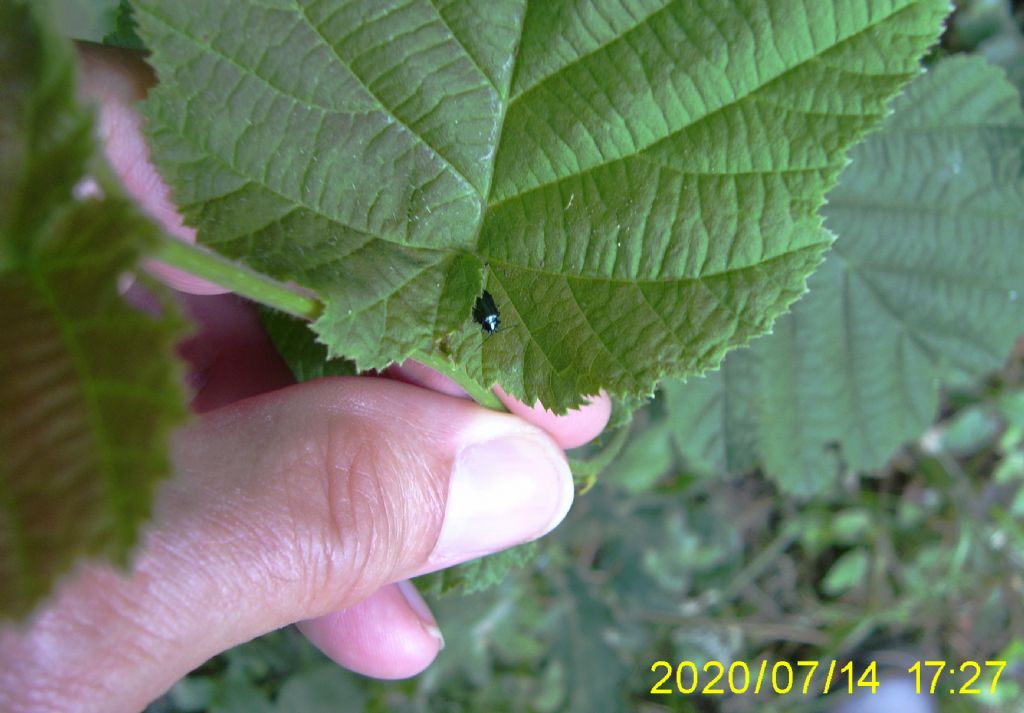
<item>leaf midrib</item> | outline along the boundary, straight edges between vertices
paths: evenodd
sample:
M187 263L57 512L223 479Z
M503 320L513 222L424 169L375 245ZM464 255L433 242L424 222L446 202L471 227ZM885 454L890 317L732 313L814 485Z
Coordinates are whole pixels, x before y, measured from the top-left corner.
M110 445L111 441L95 393L92 388L92 372L88 366L84 348L72 322L67 319L50 284L48 272L34 260L24 266L25 274L34 286L57 331L66 355L77 377L77 391L80 396L88 427L93 434L92 442L94 446L95 465L106 494L104 501L110 512L118 539L126 541L124 529L127 520L118 506L118 499L112 496L116 486L114 460Z

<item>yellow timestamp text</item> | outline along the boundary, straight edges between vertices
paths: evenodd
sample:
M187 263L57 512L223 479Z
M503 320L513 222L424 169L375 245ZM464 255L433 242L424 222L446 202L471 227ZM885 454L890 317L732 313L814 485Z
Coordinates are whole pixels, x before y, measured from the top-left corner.
M860 689L868 689L874 694L878 689L877 662L872 661L859 668L852 661L843 663L835 660L826 663L801 659L794 664L787 661L770 662L765 659L752 666L742 661L727 663L712 660L701 664L683 659L675 665L663 660L655 661L650 668L653 673L664 672L650 690L650 694L717 695L771 692L777 695L797 694L806 696L845 691L851 694Z
M985 672L992 673L991 680L985 679L990 694L994 694L1001 674L1006 665L1006 661L995 660L977 661L967 661L957 664L942 660L916 661L907 671L914 677L916 694L947 693L957 695L980 695L984 691L979 682Z
M853 662L800 660L796 662L762 660L754 665L739 660L728 663L712 660L701 664L687 659L673 664L663 659L651 664L651 670L657 677L650 690L652 695L734 695L770 693L777 695L826 695L830 693L853 693L863 690L876 694L880 685L877 661L871 661L859 666ZM978 682L986 671L992 676L985 676L985 685L993 695L1006 661L967 661L957 664L936 660L917 661L906 670L914 677L916 693L932 695L937 693L964 694L981 694L984 690Z

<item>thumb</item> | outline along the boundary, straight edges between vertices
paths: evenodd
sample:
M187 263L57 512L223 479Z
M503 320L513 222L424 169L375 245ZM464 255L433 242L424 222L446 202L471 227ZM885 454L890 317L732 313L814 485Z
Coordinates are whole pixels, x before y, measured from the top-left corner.
M483 409L475 404L384 379L361 377L322 380L292 387L215 412L179 434L174 449L179 478L164 496L158 518L185 532L203 532L204 548L223 537L223 546L240 558L256 555L264 569L270 552L281 553L283 571L304 578L295 584L316 595L307 608L331 611L359 602L382 585L452 565L540 537L565 516L573 496L572 479L563 452L544 431L516 417ZM239 530L259 535L239 541Z
M0 689L18 690L9 677L55 692L74 692L77 710L138 708L207 658L227 648L284 625L353 606L387 583L444 567L539 537L562 520L573 498L572 479L562 451L543 431L511 415L494 413L469 402L388 380L361 377L310 382L247 400L210 413L175 434L172 450L176 475L160 492L154 517L129 578L97 565L79 573L22 633L0 635L0 657L15 667L0 675Z

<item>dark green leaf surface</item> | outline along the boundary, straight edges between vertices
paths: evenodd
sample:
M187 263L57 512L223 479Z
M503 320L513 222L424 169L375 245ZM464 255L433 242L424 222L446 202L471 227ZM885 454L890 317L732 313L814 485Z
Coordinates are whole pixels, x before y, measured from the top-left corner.
M90 194L85 176L96 150L91 137L91 116L75 102L71 48L35 23L31 11L19 3L0 4L0 82L5 100L0 105L0 452L0 618L24 615L79 556L100 555L124 562L150 507L155 485L168 471L167 432L183 415L181 384L170 354L180 323L174 318L155 319L125 305L117 291L118 276L133 267L141 250L157 241L157 230L124 199Z
M137 25L134 19L132 9L128 0L120 0L116 12L114 28L103 37L103 44L134 50L145 50L144 46L137 34Z
M261 320L276 350L285 361L298 382L302 382L329 376L353 376L358 372L351 361L339 358L328 360L328 350L324 345L317 342L314 334L302 320L274 310L266 309L261 312Z
M424 592L438 596L458 590L463 594L467 594L488 589L502 582L511 571L527 564L536 556L538 548L536 543L532 542L508 549L421 577L416 580L418 585Z
M831 239L815 211L843 165L845 148L881 119L887 99L917 71L917 58L937 35L946 0L737 0L709 3L695 0L475 1L470 0L201 2L138 1L138 21L161 82L148 103L149 128L157 162L202 241L269 273L316 290L328 304L315 329L334 354L353 358L360 368L381 367L420 352L452 353L484 385L498 381L513 394L560 411L602 388L614 394L648 394L661 376L695 373L716 365L728 349L762 333L798 295ZM483 286L493 294L508 329L486 340L469 315Z
M699 417L716 425L707 434L678 432L678 444L694 463L725 463L733 472L762 463L784 488L803 493L832 486L839 470L879 468L901 443L921 433L936 413L939 367L948 363L975 375L997 369L1024 328L1024 171L1024 119L1018 94L999 71L979 59L954 59L941 63L909 88L882 130L857 149L826 207L827 224L840 236L824 265L809 281L810 294L776 323L773 334L728 357L720 373L668 390L673 408L685 423Z

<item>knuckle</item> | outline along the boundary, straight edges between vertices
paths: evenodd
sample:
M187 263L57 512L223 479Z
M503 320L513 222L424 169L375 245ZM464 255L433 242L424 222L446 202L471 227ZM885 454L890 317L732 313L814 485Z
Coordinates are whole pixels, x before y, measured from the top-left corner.
M362 419L332 418L326 424L322 473L328 511L326 571L321 576L341 587L346 599L357 602L387 582L400 578L424 561L434 547L443 519L450 464L436 452L441 449L425 447L417 436L400 437L394 432Z

